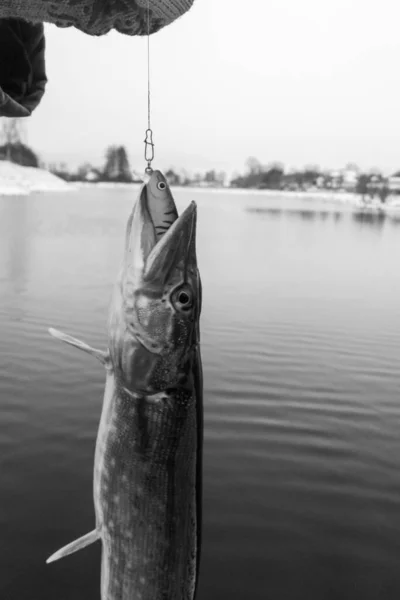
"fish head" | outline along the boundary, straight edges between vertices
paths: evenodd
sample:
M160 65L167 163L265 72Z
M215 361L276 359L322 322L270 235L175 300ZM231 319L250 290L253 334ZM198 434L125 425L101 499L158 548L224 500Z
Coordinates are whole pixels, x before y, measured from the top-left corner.
M201 286L196 257L196 205L193 201L179 217L169 187L164 177L159 171L155 171L141 190L138 200L128 221L124 259L112 304L109 327L109 344L111 360L124 386L131 392L151 394L173 387L185 385L190 372L191 361L199 340L199 319L201 307ZM159 224L165 222L164 229Z

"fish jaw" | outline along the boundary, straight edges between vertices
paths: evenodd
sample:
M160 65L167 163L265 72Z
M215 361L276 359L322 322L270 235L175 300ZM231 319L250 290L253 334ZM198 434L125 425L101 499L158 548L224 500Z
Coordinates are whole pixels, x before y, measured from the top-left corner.
M200 311L200 281L197 267L196 246L196 224L197 214L196 205L193 201L180 216L176 218L169 228L162 236L158 236L149 209L149 203L154 205L155 197L151 187L155 180L151 180L141 188L137 202L128 221L124 258L119 277L114 291L109 320L109 345L111 361L123 385L131 392L150 394L172 387L184 385L190 373L190 360L197 338L198 322ZM167 199L170 207L173 200L171 194Z

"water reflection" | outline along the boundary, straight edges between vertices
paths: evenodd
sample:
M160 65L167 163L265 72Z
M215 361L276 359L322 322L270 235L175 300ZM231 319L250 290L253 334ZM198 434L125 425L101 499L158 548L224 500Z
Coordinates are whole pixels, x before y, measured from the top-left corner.
M370 212L361 210L356 212L352 213L352 217L353 221L359 225L372 227L378 230L382 230L386 222L390 222L390 218L386 213L382 212Z
M27 274L29 270L30 258L29 245L30 239L29 216L29 206L28 198L24 196L20 198L15 202L11 204L10 214L8 219L11 224L11 230L14 234L10 237L9 272L10 281L13 281L15 293L19 295L23 294L26 290L27 282Z
M1 229L2 245L2 257L0 260L4 261L4 269L7 283L10 287L10 291L12 298L12 302L9 309L12 313L13 318L20 320L24 314L23 303L23 298L27 289L28 274L30 270L30 251L31 229L30 223L31 219L31 204L27 196L4 198L1 201L1 215L2 223L8 225Z
M400 235L388 224L382 236L375 220L354 217L354 206L227 194L216 197L199 191L199 226L198 245L205 296L202 324L202 346L205 380L204 545L198 600L224 599L251 600L395 599L400 597L398 560L400 520L400 407L398 401L400 362L400 281L398 275ZM93 527L92 475L94 447L105 375L89 358L49 341L43 327L53 323L99 346L112 282L120 260L123 230L132 204L131 191L121 192L118 202L97 191L93 197L84 192L63 198L48 196L0 201L0 362L3 371L0 380L0 468L2 476L0 522L0 600L99 600L100 548L93 546L51 566L43 563L52 551ZM23 326L12 317L15 303L27 311ZM181 189L181 207L189 204L193 192ZM246 205L266 209L245 216ZM386 215L385 223L399 224L399 219Z
M265 215L269 218L282 218L312 222L319 221L331 221L337 223L341 221L345 218L351 219L356 223L363 226L366 225L381 230L385 223L396 226L400 224L400 215L394 215L383 211L353 210L335 210L305 209L283 208L257 207L246 207L246 212L256 214L261 216Z
M283 217L295 219L300 219L306 221L327 220L332 219L337 221L341 219L343 214L341 211L310 209L276 208L252 207L247 207L246 211L250 213L255 213L261 215L265 215L269 217L276 217L280 218Z

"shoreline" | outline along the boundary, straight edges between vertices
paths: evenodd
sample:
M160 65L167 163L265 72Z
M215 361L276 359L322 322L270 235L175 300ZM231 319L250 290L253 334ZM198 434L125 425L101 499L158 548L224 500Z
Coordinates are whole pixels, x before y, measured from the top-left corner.
M8 161L0 161L0 196L27 196L33 193L60 192L71 192L83 189L137 190L140 186L140 182L131 183L107 182L67 182L46 170L32 167L24 167ZM306 191L296 190L278 190L249 188L198 186L172 186L170 188L179 193L181 191L193 193L222 194L263 197L277 197L297 199L325 201L352 206L361 210L383 212L388 209L400 208L400 196L390 195L384 205L377 199L370 200L364 203L359 195L354 192L321 190L315 189Z

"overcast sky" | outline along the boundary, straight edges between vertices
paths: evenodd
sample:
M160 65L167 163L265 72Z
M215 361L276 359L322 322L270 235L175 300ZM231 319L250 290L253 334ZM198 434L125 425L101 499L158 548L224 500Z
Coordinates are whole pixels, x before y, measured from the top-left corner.
M192 9L180 19L150 38L151 50L153 125L156 154L154 165L160 168L183 167L191 170L212 168L242 171L247 156L255 156L264 164L279 160L289 168L312 163L325 167L340 167L351 161L363 168L378 166L389 172L400 167L400 2L395 0L210 0L195 0ZM44 99L26 125L28 141L45 161L65 161L72 167L86 160L101 166L106 146L113 143L126 145L133 167L142 170L143 138L147 124L146 39L114 33L98 38L88 36L78 31L47 26L47 68L49 81Z

